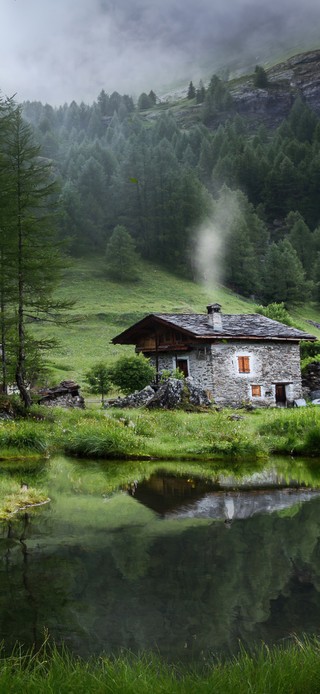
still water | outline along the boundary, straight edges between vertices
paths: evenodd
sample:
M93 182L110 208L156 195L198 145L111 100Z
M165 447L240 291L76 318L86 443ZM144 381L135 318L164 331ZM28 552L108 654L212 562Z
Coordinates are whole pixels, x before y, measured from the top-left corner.
M320 484L302 464L294 471L290 462L279 463L279 467L234 478L227 473L198 473L195 465L187 475L185 463L180 474L174 474L168 465L154 466L151 475L147 475L147 464L118 464L72 461L61 457L45 463L40 472L14 470L10 473L31 485L46 488L51 499L49 504L17 515L1 525L0 548L0 637L10 649L17 641L27 646L42 643L45 628L57 643L65 642L72 651L83 656L95 653L154 649L169 660L204 661L213 654L235 653L241 641L247 647L262 640L268 643L280 643L296 634L320 633Z

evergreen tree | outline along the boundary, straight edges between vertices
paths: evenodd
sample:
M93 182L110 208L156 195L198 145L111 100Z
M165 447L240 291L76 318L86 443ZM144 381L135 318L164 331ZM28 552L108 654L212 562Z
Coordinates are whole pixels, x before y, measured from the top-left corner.
M258 65L255 67L254 78L254 86L258 88L263 88L261 89L267 88L269 83L268 80L267 74L263 67Z
M296 251L305 271L310 275L314 260L313 247L313 237L312 233L300 214L297 212L290 212L286 219L286 226L288 230L288 238L293 247Z
M196 91L196 103L199 104L203 103L205 99L206 91L203 83L200 79L199 86Z
M154 105L156 105L157 99L157 97L153 90L150 90L148 97L153 104Z
M192 81L190 81L188 89L187 98L190 100L194 99L196 96L196 91Z
M142 93L141 93L138 99L138 110L140 111L149 109L153 107L154 103L152 99L144 92Z
M138 270L137 266L139 258L135 250L135 244L132 238L124 226L117 225L114 230L106 248L106 270L108 275L112 278L121 281L130 281L138 279Z
M305 273L301 262L295 250L288 239L284 239L277 244L275 243L271 244L266 254L263 275L263 284L262 295L266 303L283 303L287 306L302 303L307 299L310 292L310 285L306 281Z

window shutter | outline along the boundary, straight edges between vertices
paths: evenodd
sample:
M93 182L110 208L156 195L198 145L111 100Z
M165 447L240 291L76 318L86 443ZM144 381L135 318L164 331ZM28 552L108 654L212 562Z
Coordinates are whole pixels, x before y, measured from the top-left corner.
M238 359L238 369L240 373L250 373L250 364L249 357L247 356L239 356Z

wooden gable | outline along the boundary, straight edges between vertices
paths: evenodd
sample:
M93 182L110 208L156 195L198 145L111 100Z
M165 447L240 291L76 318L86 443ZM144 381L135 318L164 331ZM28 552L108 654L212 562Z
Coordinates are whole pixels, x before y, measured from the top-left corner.
M181 331L174 329L173 327L158 325L153 330L138 337L136 343L136 347L138 351L160 351L186 349L187 345L190 341L189 337L184 335Z

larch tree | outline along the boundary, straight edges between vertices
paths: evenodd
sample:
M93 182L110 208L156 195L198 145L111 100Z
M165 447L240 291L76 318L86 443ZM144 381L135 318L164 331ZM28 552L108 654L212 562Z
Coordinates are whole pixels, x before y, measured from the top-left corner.
M26 366L28 346L30 342L26 326L28 320L38 318L55 320L60 310L66 308L67 303L55 300L53 294L63 265L59 245L56 241L53 221L56 186L55 178L51 163L41 157L39 147L35 145L31 128L23 119L21 107L10 101L8 119L1 145L2 154L0 174L6 182L7 197L6 204L2 212L1 226L3 231L2 238L7 240L6 251L9 259L10 281L4 276L4 291L9 297L14 320L10 337L10 345L11 357L15 364L15 378L23 404L27 407L31 404L31 395L29 390ZM49 345L48 341L37 341L32 339L33 348L38 352Z

